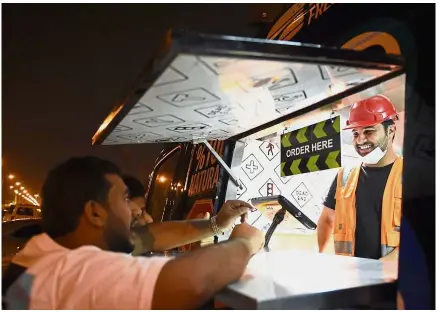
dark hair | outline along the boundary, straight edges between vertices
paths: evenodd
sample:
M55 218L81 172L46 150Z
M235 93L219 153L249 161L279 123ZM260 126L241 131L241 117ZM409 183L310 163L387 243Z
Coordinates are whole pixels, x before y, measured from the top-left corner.
M129 195L130 199L138 197L144 197L146 193L146 190L142 183L136 178L132 176L124 175L122 176L123 180L129 191Z
M84 206L88 201L93 200L103 204L107 203L108 197L108 193L111 187L111 183L105 178L105 174L115 174L120 175L120 170L116 165L109 161L94 157L82 157L72 158L52 169L49 173L44 183L42 190L42 203L41 207L42 213L43 230L53 238L65 235L75 230L78 225L80 217L83 213Z
M389 120L387 120L381 123L384 128L385 133L387 134L387 132L388 128L392 125L395 125L395 122L391 119ZM392 141L393 142L395 137L396 136L393 136Z

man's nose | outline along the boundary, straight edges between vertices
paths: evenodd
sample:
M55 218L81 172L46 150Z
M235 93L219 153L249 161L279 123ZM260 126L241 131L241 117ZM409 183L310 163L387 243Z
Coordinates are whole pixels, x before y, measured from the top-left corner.
M357 143L358 144L362 144L366 142L367 141L367 137L363 134L359 134L356 139Z

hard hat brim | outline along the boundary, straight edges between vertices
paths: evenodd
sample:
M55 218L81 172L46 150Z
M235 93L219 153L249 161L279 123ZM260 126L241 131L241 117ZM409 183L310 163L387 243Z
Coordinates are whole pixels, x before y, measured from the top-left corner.
M357 122L353 123L344 127L343 130L347 130L355 128L360 128L372 126L375 126L382 123L380 122L373 123L367 122Z
M384 122L388 120L398 120L398 114L395 114L384 120L375 122L376 123L372 123L368 121L361 122L363 121L355 122L344 127L342 130L347 130L360 127L362 128L364 127L375 126Z

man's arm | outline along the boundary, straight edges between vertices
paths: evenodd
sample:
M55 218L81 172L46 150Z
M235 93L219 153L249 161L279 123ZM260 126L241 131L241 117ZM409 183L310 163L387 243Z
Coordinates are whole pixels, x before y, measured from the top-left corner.
M325 249L325 248L333 230L335 211L325 206L324 205L322 213L318 221L317 226L317 232L319 251L321 254Z
M139 237L142 244L142 252L157 251L162 251L174 248L191 243L199 241L213 235L213 231L211 227L210 219L194 219L196 220L175 221L152 223L133 229L134 233ZM230 227L237 218L246 214L252 206L246 202L238 200L232 200L225 203L216 217L217 226L221 229L226 229Z
M134 257L119 253L115 253L91 249L78 249L71 253L75 264L68 268L70 275L60 277L49 274L51 267L45 267L45 273L39 276L37 284L46 285L48 280L50 284L59 286L61 291L67 291L69 296L61 293L53 299L50 305L53 309L71 308L84 309L183 309L194 309L203 304L228 284L240 278L244 271L250 258L261 249L265 240L262 232L245 223L235 227L228 241L197 250L176 258L154 257ZM44 303L46 309L48 304Z
M134 231L139 238L142 245L142 251L145 252L151 251L156 252L163 251L174 248L194 242L199 241L209 236L213 236L213 232L210 225L210 220L200 219L194 219L196 220L175 221L152 223L139 227Z
M335 210L336 201L335 197L337 185L337 174L332 183L324 200L322 213L318 221L317 226L317 232L319 251L321 254L325 249L325 248L333 230L334 219L335 215Z
M258 230L246 224L242 224L235 227L231 237L235 236L237 232L245 232L245 236L235 238L223 243L206 247L177 258L165 264L158 276L153 295L151 309L194 309L201 306L218 292L229 284L239 279L242 275L252 255L258 251L263 245L263 234Z

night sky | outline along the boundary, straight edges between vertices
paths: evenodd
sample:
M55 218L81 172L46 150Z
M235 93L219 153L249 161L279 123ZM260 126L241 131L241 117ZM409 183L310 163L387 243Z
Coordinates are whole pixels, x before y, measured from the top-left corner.
M121 100L132 86L142 67L149 59L168 28L185 28L202 32L254 36L258 30L248 24L256 19L262 11L261 4L215 5L135 4L124 5L114 4L2 4L3 63L2 105L3 175L14 173L34 193L39 192L48 169L72 156L94 155L113 160L127 172L145 180L152 169L153 163L164 145L91 146L91 138L112 107ZM7 183L3 191L10 195Z

